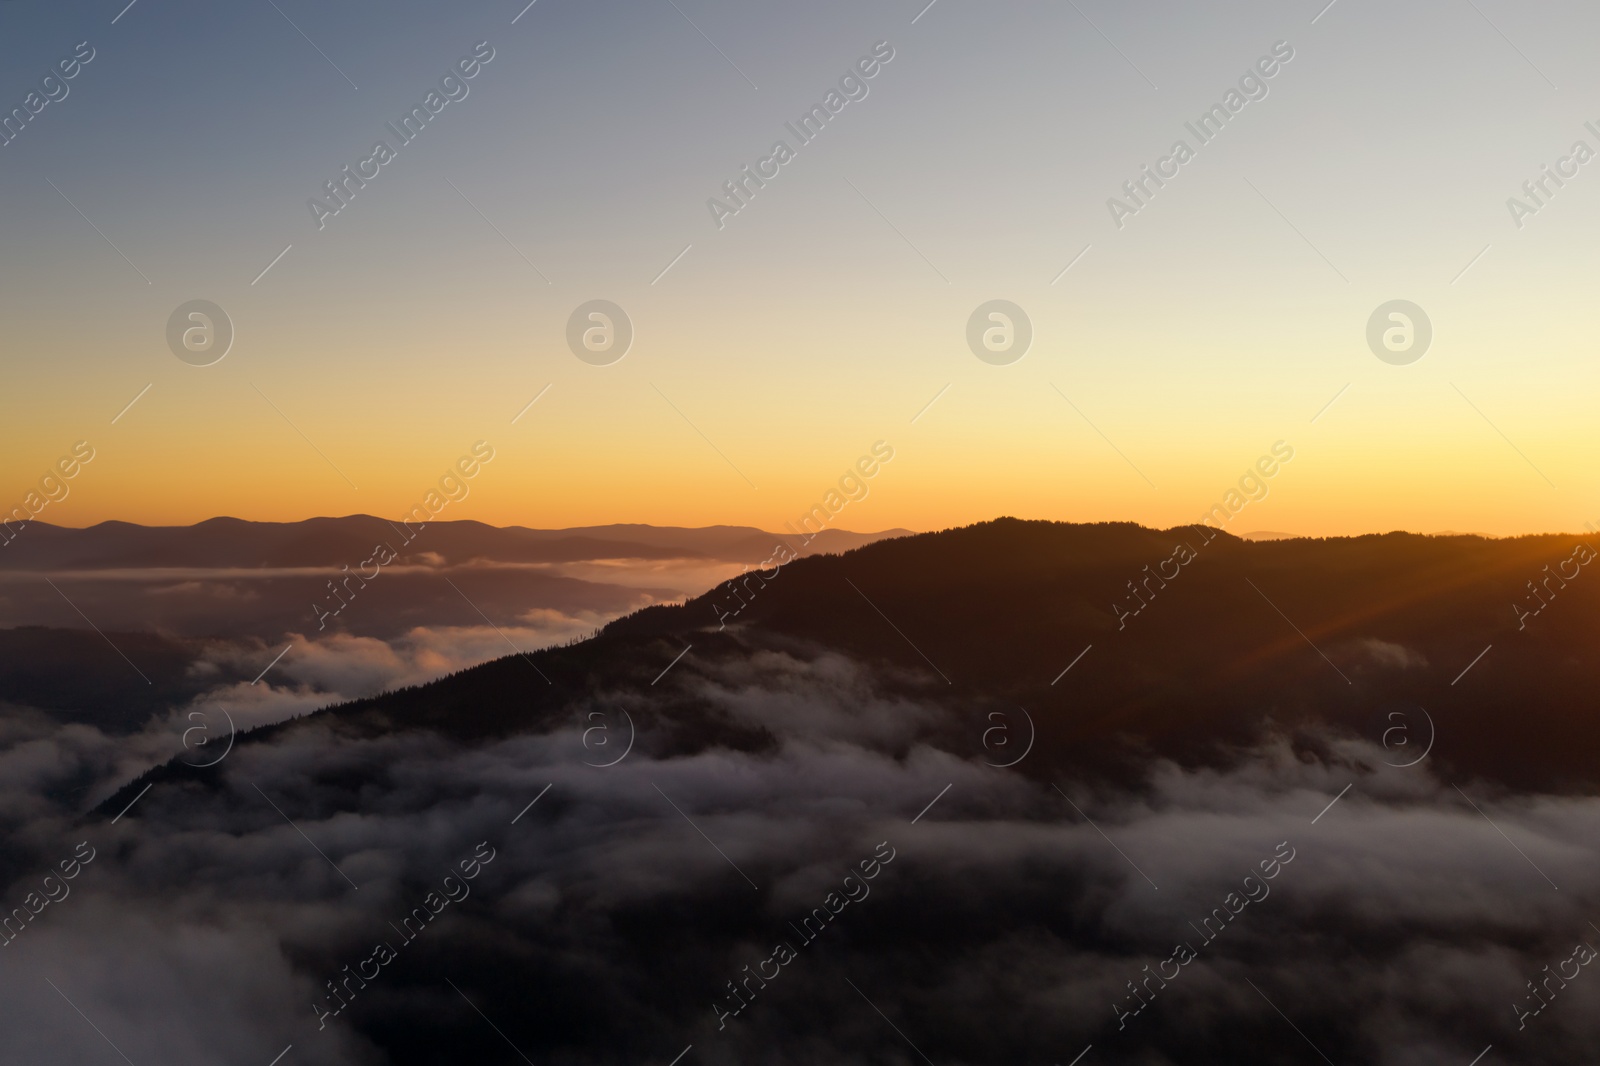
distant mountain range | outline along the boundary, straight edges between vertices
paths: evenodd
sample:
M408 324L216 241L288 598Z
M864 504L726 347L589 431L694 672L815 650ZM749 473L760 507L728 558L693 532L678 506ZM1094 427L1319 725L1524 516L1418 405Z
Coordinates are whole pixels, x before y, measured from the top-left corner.
M399 550L414 535L414 554L430 553L449 566L482 560L505 563L552 563L620 559L696 559L755 564L768 559L779 541L803 555L846 551L886 537L909 535L904 529L862 534L828 528L808 540L737 525L690 528L624 524L551 530L492 526L474 521L436 521L410 533L401 532L398 523L364 514L284 523L256 522L219 516L190 526L145 526L111 520L78 530L34 521L0 555L0 570L123 569L184 567L264 568L353 565L370 555L374 544L389 541Z
M359 515L267 524L220 517L186 527L148 527L113 521L78 530L34 522L0 552L0 626L76 627L86 618L104 631L154 631L171 637L280 640L287 634L335 632L388 639L416 627L482 625L485 615L502 625L536 611L604 621L648 603L682 600L723 578L773 558L846 551L907 530L866 533L827 529L808 541L744 526L686 528L622 525L553 530L490 526L472 521L435 522L407 531L384 519ZM373 557L380 547L392 553L380 567Z

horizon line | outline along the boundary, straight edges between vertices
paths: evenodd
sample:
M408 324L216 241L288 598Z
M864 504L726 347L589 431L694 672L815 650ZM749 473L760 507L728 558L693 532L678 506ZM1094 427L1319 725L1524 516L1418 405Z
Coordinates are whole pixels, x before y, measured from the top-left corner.
M1164 527L1144 524L1130 519L1106 519L1078 521L1064 519L1024 518L1003 514L990 518L923 531L900 525L862 531L830 526L809 535L771 530L748 523L717 522L705 525L660 524L643 521L616 521L567 526L534 526L517 523L502 525L471 518L432 519L424 525L473 525L495 530L523 530L554 533L591 530L635 528L694 532L744 529L780 537L797 536L810 540L826 532L855 536L922 535L964 529L996 522L1043 523L1065 526L1128 526L1155 533L1200 526L1249 542L1269 542L1281 540L1331 540L1399 534L1424 537L1475 537L1487 540L1505 540L1532 537L1578 537L1595 531L1550 530L1503 534L1475 531L1447 530L1424 531L1400 528L1336 534L1303 533L1261 529L1238 533L1199 522L1181 523ZM291 520L249 519L228 515L217 515L187 523L150 524L113 518L78 526L31 519L25 523L63 531L84 532L109 525L151 530L193 529L212 523L225 522L246 525L292 526L316 522L342 522L360 519L382 522L391 521L362 511L341 515L313 515Z

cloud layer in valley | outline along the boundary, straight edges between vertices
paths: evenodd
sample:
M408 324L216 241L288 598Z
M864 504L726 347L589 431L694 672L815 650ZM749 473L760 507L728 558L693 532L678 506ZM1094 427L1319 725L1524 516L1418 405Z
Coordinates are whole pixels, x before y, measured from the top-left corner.
M673 678L673 694L773 739L758 750L667 750L642 714L632 754L605 770L584 735L599 722L620 732L632 694L597 692L556 731L463 748L417 732L354 740L318 718L267 744L241 745L214 783L162 784L116 825L83 822L41 796L71 764L111 758L84 737L52 739L53 751L13 735L0 801L14 828L7 908L83 840L98 856L0 955L0 994L15 1008L7 1039L21 1060L91 1066L108 1057L107 1039L135 1062L268 1061L290 1043L296 1063L413 1063L450 1056L512 1061L503 1036L540 1063L668 1062L690 1043L697 1062L862 1063L932 1061L1068 1060L1092 1042L1098 1061L1299 1060L1316 1056L1399 1064L1470 1061L1488 1043L1528 1063L1576 1061L1600 1029L1600 980L1584 970L1535 1001L1526 986L1600 934L1588 924L1600 895L1600 864L1582 843L1600 808L1595 799L1510 794L1434 777L1430 764L1395 770L1375 738L1323 737L1319 755L1271 734L1222 765L1190 769L1153 761L1133 788L992 769L980 757L983 720L880 691L860 665L835 655L768 652ZM441 646L420 637L408 661L375 654L370 674L306 659L296 684L358 685L415 663ZM467 882L460 869L482 845L495 855ZM860 865L885 845L895 856L867 880ZM413 939L399 928L417 906L430 918ZM379 943L396 955L374 975L371 967ZM778 944L794 956L773 973Z

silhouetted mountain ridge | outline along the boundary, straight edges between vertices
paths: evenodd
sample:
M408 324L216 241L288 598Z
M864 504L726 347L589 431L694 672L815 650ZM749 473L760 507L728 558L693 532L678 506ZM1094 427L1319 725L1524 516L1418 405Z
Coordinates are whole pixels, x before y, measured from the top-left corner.
M1188 765L1222 763L1272 729L1319 747L1330 730L1378 742L1397 708L1420 727L1423 710L1438 730L1431 757L1456 773L1549 790L1582 788L1600 779L1589 757L1600 730L1584 707L1600 678L1591 649L1600 589L1579 570L1539 616L1520 618L1512 605L1532 600L1527 583L1573 553L1580 538L1557 534L1500 540L1406 534L1252 542L1193 526L1156 531L1128 523L1070 524L1008 519L879 542L838 555L802 558L742 583L743 602L725 585L680 606L652 606L615 621L589 641L487 663L420 687L346 704L251 735L259 743L315 722L352 737L423 728L466 742L581 725L581 707L631 705L641 748L658 757L721 746L756 752L770 741L761 728L727 719L702 695L705 686L763 654L778 653L810 662L835 654L863 664L880 694L942 707L967 727L937 726L923 739L967 757L981 757L986 713L1025 708L1037 727L1037 744L1018 772L1045 776L1066 772L1126 777L1155 754Z

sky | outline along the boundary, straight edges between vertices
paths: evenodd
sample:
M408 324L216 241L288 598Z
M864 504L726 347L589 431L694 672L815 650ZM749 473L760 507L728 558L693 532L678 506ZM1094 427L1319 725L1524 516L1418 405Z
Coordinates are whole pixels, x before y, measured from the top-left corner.
M39 519L69 526L406 513L480 440L495 453L444 517L543 527L623 522L783 526L810 510L880 440L894 453L832 523L846 529L939 529L1000 516L1171 525L1197 520L1281 441L1294 451L1227 528L1331 535L1400 529L1514 534L1599 524L1594 300L1600 163L1572 159L1577 140L1600 152L1600 85L1585 47L1600 28L1600 12L1572 1L1527 9L1504 0L1170 4L876 0L795 5L727 0L368 2L141 0L64 4L0 1L0 115L62 90L1 149L0 509L17 505L79 440L95 453ZM999 366L968 346L969 318L987 301L1008 300L1032 323L1028 351ZM569 319L594 299L623 308L634 337L620 359L584 361L568 346ZM1433 340L1413 361L1385 362L1368 342L1368 320L1396 299L1423 309ZM168 320L193 299L221 307L235 336L218 362L174 354ZM886 56L809 144L788 130L873 51ZM707 204L782 139L794 153L734 214ZM395 152L335 215L323 185L369 159L382 138ZM1204 145L1188 128L1244 78L1252 98ZM1108 204L1145 165L1178 167L1133 213ZM432 91L454 95L408 144L388 130ZM40 83L64 59L93 51L70 80ZM1545 166L1568 169L1562 185L1524 193ZM1162 165L1181 138L1194 157Z

